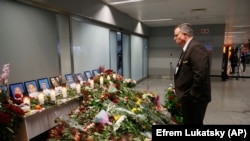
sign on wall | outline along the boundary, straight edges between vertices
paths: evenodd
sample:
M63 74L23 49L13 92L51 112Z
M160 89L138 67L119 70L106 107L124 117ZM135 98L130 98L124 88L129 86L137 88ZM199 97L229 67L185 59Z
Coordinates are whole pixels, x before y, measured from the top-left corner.
M209 29L201 29L201 34L209 34Z

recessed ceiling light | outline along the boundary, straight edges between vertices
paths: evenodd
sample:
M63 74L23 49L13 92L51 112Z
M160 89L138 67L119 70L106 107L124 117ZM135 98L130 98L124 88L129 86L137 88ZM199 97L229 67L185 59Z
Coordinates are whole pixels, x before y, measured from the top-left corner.
M169 21L174 19L153 19L151 20L140 20L143 22L151 22L164 21Z
M125 1L112 2L108 4L113 5L115 5L128 3L137 2L144 1L142 0L123 0Z

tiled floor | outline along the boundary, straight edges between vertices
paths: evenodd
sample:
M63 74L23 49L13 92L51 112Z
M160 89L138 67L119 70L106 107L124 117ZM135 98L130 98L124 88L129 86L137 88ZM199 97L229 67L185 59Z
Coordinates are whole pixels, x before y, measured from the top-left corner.
M212 101L209 103L206 115L205 117L204 124L246 124L250 125L250 78L241 78L237 79L233 78L230 78L225 81L221 81L221 77L211 77L212 91ZM140 90L147 90L148 87L150 92L151 91L155 92L159 94L161 99L160 100L161 104L164 104L164 98L166 91L165 91L170 84L173 84L173 79L169 79L157 77L151 77L138 82L138 83L135 89Z

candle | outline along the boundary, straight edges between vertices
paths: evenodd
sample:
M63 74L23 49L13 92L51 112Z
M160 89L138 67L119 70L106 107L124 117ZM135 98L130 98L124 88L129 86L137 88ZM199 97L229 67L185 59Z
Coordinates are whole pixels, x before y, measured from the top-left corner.
M51 101L56 101L56 100L55 90L54 89L50 89L50 97Z
M103 76L100 76L100 85L103 85Z
M63 98L67 98L67 88L66 87L62 87L62 92Z
M44 104L44 94L43 93L39 93L38 98L38 100L41 106L42 105Z
M115 80L116 78L116 74L114 72L113 77Z
M23 99L23 103L29 105L30 105L30 98L28 97L24 97Z
M81 85L78 83L77 82L76 87L77 94L79 94L81 89Z
M108 74L107 79L108 80L110 80L110 76Z
M30 111L30 98L28 97L24 97L23 99L23 103L27 106L25 106L25 111Z
M94 80L92 78L90 81L90 87L93 88L94 88Z

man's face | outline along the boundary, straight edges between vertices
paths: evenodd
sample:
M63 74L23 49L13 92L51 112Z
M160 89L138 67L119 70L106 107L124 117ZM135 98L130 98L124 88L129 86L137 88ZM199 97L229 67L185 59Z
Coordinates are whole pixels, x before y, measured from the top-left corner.
M28 87L29 94L30 93L36 92L36 89L33 84L29 84Z
M22 94L22 92L20 88L19 87L15 87L14 92L15 90L15 94Z
M42 88L44 89L48 88L46 86L46 83L42 83Z
M186 42L186 39L184 33L181 32L179 28L176 28L174 31L174 39L177 45L184 46Z
M81 80L82 82L82 80L81 76L78 76L78 80Z

